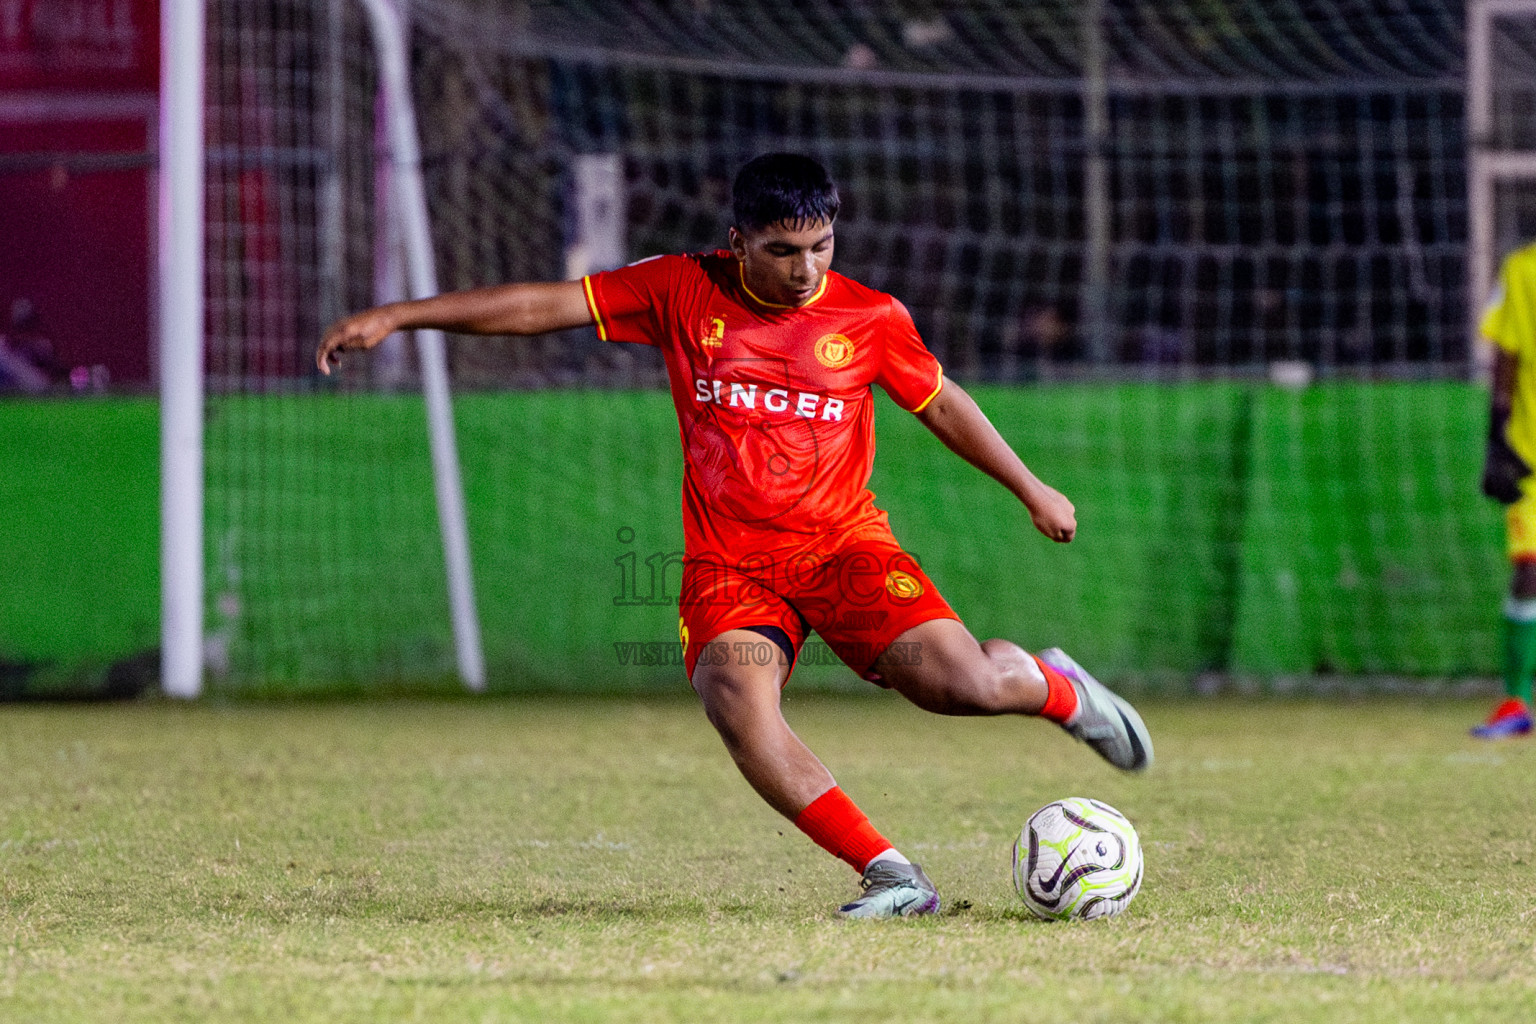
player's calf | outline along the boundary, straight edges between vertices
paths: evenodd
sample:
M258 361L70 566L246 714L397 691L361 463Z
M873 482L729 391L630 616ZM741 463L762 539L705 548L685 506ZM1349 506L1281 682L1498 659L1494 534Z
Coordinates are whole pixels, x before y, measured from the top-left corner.
M1005 714L1036 714L1045 698L1045 684L1038 667L1026 652L1006 640L990 640L980 645L959 621L951 619L934 619L907 630L896 640L904 652L902 658L881 657L873 666L883 685L890 686L924 711L953 716L985 716Z
M759 663L755 657L739 656L737 644L753 644L763 638L747 631L729 631L715 641L722 657L699 662L692 676L692 685L702 702L708 718L746 780L775 810L791 819L819 795L835 785L831 775L810 750L797 738L782 717L779 697L785 666Z

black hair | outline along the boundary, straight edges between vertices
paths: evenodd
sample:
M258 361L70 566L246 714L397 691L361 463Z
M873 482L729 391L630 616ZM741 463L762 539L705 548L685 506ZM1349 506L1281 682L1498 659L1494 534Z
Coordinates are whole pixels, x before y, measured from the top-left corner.
M756 230L781 222L796 229L820 221L833 222L841 206L837 187L824 167L810 157L791 153L769 153L754 158L740 169L731 188L734 223L738 230Z

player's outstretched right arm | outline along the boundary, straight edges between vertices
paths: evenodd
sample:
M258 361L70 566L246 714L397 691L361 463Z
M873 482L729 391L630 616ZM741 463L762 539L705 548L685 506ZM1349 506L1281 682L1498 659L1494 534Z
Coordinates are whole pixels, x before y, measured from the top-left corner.
M424 328L479 335L532 335L593 324L581 281L545 283L514 283L439 295L428 299L392 303L364 310L339 320L327 330L317 350L317 367L328 375L343 351L371 349L386 337L399 330Z

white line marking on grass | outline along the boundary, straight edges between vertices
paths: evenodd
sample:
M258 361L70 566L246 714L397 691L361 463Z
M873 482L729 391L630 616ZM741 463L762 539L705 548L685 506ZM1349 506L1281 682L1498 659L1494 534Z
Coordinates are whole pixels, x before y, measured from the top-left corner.
M1462 751L1446 755L1445 762L1449 764L1463 764L1500 766L1505 764L1505 758L1495 753Z

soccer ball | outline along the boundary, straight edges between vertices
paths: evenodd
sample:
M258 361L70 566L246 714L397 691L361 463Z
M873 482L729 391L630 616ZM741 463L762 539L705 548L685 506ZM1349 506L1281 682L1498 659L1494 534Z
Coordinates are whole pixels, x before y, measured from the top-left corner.
M1143 860L1139 837L1128 819L1117 810L1097 800L1075 797L1050 802L1029 817L1013 849L1014 885L1027 908L1046 920L1089 919L1116 915L1131 902L1142 882Z

